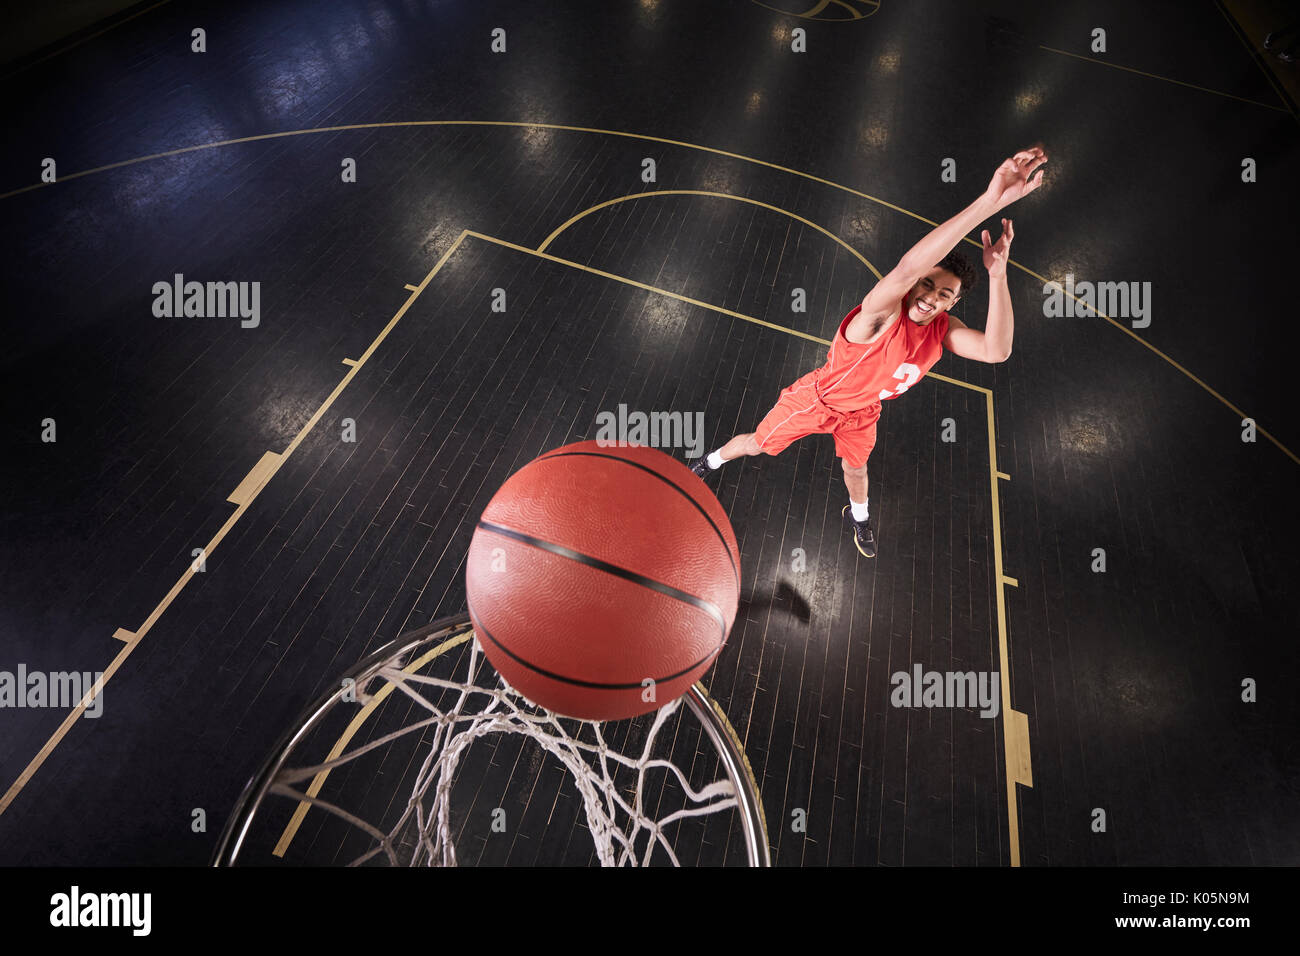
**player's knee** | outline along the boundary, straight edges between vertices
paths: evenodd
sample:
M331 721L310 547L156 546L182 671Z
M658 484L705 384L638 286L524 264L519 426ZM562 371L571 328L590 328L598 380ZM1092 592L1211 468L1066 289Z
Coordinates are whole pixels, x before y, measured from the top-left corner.
M856 477L865 477L868 469L866 464L856 467L850 466L847 460L841 459L843 471L846 475Z
M760 445L754 433L750 433L746 437L745 454L752 456L762 454L764 450Z

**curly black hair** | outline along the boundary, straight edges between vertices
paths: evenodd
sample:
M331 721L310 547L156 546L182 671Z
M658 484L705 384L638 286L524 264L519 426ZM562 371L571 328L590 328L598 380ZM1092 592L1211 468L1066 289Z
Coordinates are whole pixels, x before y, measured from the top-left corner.
M942 261L938 263L938 267L942 268L956 276L960 282L959 296L963 296L973 290L978 282L979 272L967 257L959 252L953 250Z

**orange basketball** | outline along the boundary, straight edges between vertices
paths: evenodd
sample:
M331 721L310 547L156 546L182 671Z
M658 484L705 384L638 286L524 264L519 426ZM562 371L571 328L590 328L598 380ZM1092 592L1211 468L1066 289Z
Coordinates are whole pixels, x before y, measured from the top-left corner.
M687 466L660 451L641 446L609 447L589 440L548 451L508 478L489 503L475 529L468 556L466 581L469 610L479 641L491 663L512 688L542 707L566 716L596 720L621 719L656 709L685 693L718 656L735 619L739 593L739 554L734 532L717 498Z

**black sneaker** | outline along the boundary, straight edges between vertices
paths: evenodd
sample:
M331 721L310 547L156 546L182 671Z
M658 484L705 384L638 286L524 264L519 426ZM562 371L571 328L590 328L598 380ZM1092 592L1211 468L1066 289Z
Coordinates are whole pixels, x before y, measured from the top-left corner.
M852 505L846 505L841 513L852 526L854 539L856 547L863 556L871 558L876 557L875 539L868 521L859 522L853 519L850 510Z
M710 468L707 462L707 456L689 460L686 463L693 473L703 479L717 469Z

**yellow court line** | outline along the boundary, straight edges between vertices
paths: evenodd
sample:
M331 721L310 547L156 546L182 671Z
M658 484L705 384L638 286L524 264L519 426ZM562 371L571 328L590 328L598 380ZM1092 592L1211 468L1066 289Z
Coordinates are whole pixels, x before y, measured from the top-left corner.
M1038 48L1051 52L1124 71L1224 97L1276 111L1290 113L1290 110L1280 107L1228 93L1203 87L1109 62L1103 60L1050 47L1040 44Z
M998 478L1006 480L1010 480L1010 475L998 470L997 475Z
M1048 279L1025 267L1021 267L1023 271L1047 285L1051 283L1063 294L1124 333L1172 366L1237 415L1243 419L1251 417L1178 362L1127 327L1071 293L1065 292L1060 283ZM1257 433L1264 436L1286 455L1300 465L1300 458L1271 434L1256 424Z
M814 181L849 193L891 209L931 226L939 224L911 211L860 191L808 173L756 158L720 149L652 135L569 125L515 121L425 120L350 124L266 133L179 148L121 161L58 177L56 183L39 182L0 194L0 199L55 185L85 176L159 159L228 146L306 135L388 128L463 126L534 129L600 134L698 150L751 163Z
M64 182L97 173L162 158L226 146L303 135L343 131L388 128L463 126L538 129L599 134L687 148L735 159L803 178L847 193L888 208L933 227L938 223L909 210L858 190L806 172L752 157L712 147L643 134L595 128L516 121L428 120L343 125L277 132L196 145L130 159L62 176L57 182ZM1247 416L1182 366L1129 330L1124 329L1130 336L1169 363L1243 418ZM1300 459L1270 433L1257 426L1257 431L1299 465ZM56 184L39 182L0 194L0 200ZM1045 278L1017 261L1008 259L1008 264L1045 283ZM1118 323L1071 295L1072 299L1123 330ZM963 241L982 250L982 244L966 236Z
M88 692L69 713L0 799L0 816L4 813L89 706L95 695ZM112 635L125 644L104 671L98 687L101 692L158 619L195 573L191 564L187 563L184 573L146 620L143 626L133 634L120 628ZM205 553L209 555L248 505L240 505L205 548Z
M261 491L360 370L365 362L405 314L418 295L418 291L411 295L363 354L342 378L339 384L282 453L265 453L227 500L236 505L235 510L203 549L206 558L210 558L229 531L254 502ZM146 619L143 625L133 633L119 627L113 636L127 645L112 659L98 687L105 686L196 573L191 563L187 563L185 571ZM4 813L88 707L94 695L89 692L67 716L0 799L0 816ZM422 290L468 234L464 230L438 261L417 289Z
M1027 715L1012 709L1010 691L1009 643L1005 594L1005 583L1011 580L1005 576L1001 536L1000 491L998 481L994 404L993 392L986 389L986 405L994 554L994 573L999 654L1001 711L1003 719L1004 754L1007 782L1007 797L1011 866L1018 867L1020 863L1017 784L1032 786Z
M748 197L710 190L671 189L642 192L613 198L589 207L573 216L553 231L535 251L542 252L561 234L575 223L593 212L624 202L650 197L671 196L701 196L725 199L754 205L792 218L816 230L836 242L857 258L880 280L882 276L878 269L864 256L845 240L818 224L786 209Z
M989 388L977 385L937 373L931 371L926 373L926 377L933 378L937 380L962 387L991 396L993 392Z
M360 357L353 364L327 399L317 410L283 452L283 457L287 458L300 444L329 409L337 398L357 374L406 313L432 278L441 268L459 246L469 231L464 229L456 240L443 254L414 292L410 295L387 325L382 329Z
M1028 724L1028 716L1025 712L1011 711L1009 721L1005 723L1008 757L1015 760L1016 782L1028 787L1033 788L1032 761L1029 746L1030 735ZM1017 860L1019 856L1018 837L1014 854Z
M260 460L249 472L227 499L229 503L240 505L252 500L276 472L282 460L281 456L271 452L265 452Z
M754 324L780 331L828 346L830 341L808 333L755 318L728 309L631 279L606 272L602 270L521 245L467 229L467 234L482 240L543 258L556 263L575 268L652 292L658 293L682 302L712 310Z

